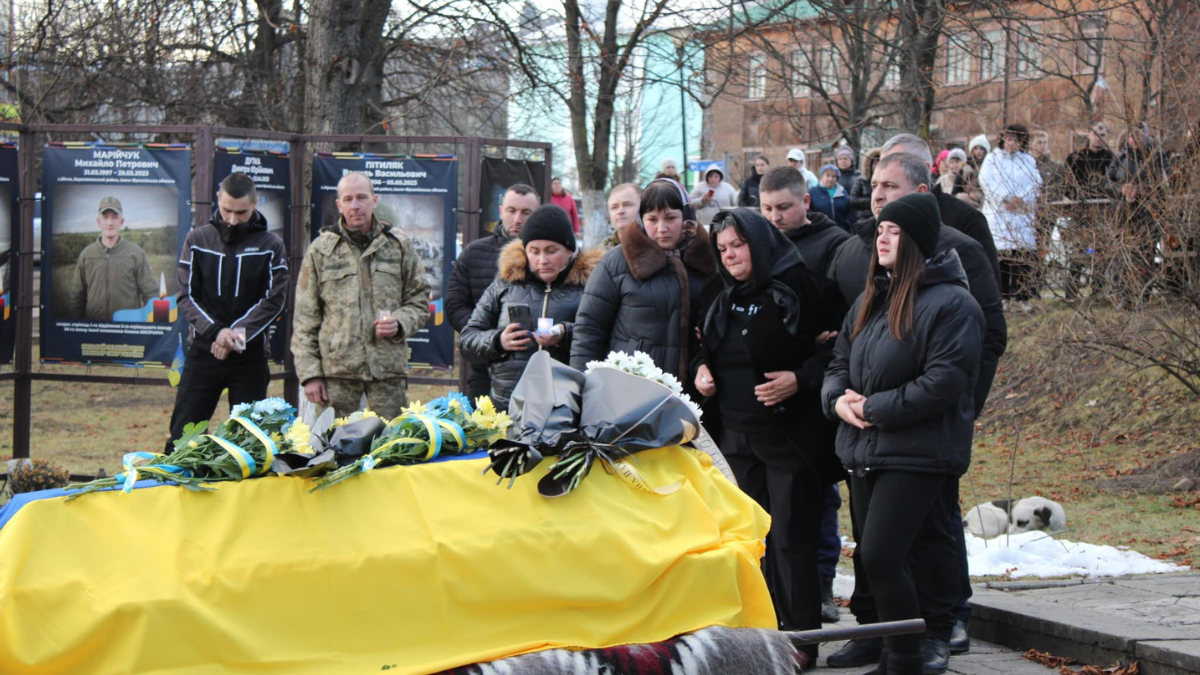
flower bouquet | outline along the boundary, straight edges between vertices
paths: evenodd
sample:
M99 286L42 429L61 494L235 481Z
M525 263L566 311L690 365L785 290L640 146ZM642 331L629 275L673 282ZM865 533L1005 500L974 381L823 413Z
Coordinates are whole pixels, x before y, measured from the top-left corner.
M514 393L514 405L518 400L518 389L522 394L517 426L525 436L510 434L507 442L497 443L489 452L493 461L490 469L509 481L533 468L543 456L555 455L558 459L538 484L539 493L548 497L562 496L576 489L599 460L606 470L640 488L665 495L679 487L651 488L629 460L631 455L643 450L684 444L696 436L700 423L700 409L684 394L677 379L655 367L646 354L612 353L606 361L590 363L577 397L565 372L555 379L546 374L557 374L559 364L552 363L549 355L535 354ZM527 431L538 420L548 420L547 426L532 434ZM578 410L571 419L564 413ZM578 408L565 405L578 400Z
M271 469L275 456L309 434L307 427L296 425L294 408L281 398L269 398L250 404L237 404L231 410L230 417L212 434L207 433L208 422L191 423L185 427L183 435L174 442L175 451L168 455L146 452L127 453L123 459L123 471L115 475L68 488L77 491L67 499L74 499L84 494L118 486L128 493L139 479L151 479L166 483L174 483L195 491L212 490L201 484L222 481L236 481L266 475Z
M512 421L505 412L497 412L488 396L478 398L478 409L473 408L468 398L458 393L452 393L424 405L417 403L404 409L403 414L382 426L381 431L370 439L368 452L363 453L351 462L322 477L312 491L325 489L380 466L405 465L427 462L439 456L466 454L485 447L502 438Z

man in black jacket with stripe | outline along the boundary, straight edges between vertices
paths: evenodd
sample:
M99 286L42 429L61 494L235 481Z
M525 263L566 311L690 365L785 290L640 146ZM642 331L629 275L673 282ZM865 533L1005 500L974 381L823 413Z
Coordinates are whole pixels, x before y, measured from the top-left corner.
M229 405L265 399L269 377L268 329L285 306L289 282L286 253L281 238L267 231L267 221L256 209L258 198L254 182L247 175L234 173L223 180L217 195L217 208L209 224L192 230L185 240L177 272L179 290L177 306L189 323L189 344L170 425L171 440L166 443L169 452L187 424L211 419L223 390L229 389Z
M519 238L525 221L541 203L535 189L525 184L517 184L508 188L503 196L500 207L500 221L494 232L468 244L455 262L447 287L445 307L449 322L456 332L461 333L466 326L474 309L487 288L496 278L500 251L513 239ZM472 401L490 392L490 380L486 364L473 364L468 382L468 394Z

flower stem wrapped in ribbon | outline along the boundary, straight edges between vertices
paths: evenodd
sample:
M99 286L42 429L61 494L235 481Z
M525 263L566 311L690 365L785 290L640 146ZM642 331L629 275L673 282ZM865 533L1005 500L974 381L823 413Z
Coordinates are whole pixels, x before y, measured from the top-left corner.
M236 481L266 475L270 470L275 456L289 448L288 432L295 419L295 409L280 398L269 398L250 404L239 404L234 406L228 419L212 434L206 433L208 422L187 424L182 437L174 441L175 451L169 455L145 452L129 453L124 457L122 473L70 488L77 491L70 499L95 491L119 486L128 493L138 479L151 479L166 483L174 483L193 490L211 490L201 484L222 481Z
M351 463L321 478L313 491L324 489L379 467L424 463L441 456L466 454L485 447L502 437L511 421L506 413L496 411L489 397L480 397L478 409L473 408L466 397L456 392L423 405L419 403L405 408L402 414L389 422L371 442L370 451Z

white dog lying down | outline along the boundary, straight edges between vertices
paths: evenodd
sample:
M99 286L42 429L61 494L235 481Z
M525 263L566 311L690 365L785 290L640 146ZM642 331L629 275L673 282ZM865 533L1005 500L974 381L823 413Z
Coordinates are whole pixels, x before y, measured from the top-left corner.
M987 538L997 536L1006 532L1013 534L1036 530L1046 530L1057 532L1066 529L1066 517L1062 506L1056 502L1042 497L1032 497L1019 500L1014 503L1009 500L999 500L979 505L969 511L963 521L964 528L973 535Z

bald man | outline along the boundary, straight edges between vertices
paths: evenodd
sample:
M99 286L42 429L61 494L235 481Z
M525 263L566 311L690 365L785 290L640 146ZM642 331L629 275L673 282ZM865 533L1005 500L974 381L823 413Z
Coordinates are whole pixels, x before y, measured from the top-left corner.
M429 319L430 286L422 263L408 237L388 223L378 220L374 214L379 199L367 177L360 173L348 173L337 185L337 207L340 214L338 225L324 229L306 252L296 289L292 346L296 370L308 400L318 405L332 407L339 418L357 410L365 393L368 407L385 419L395 418L407 404L407 339L416 333Z

